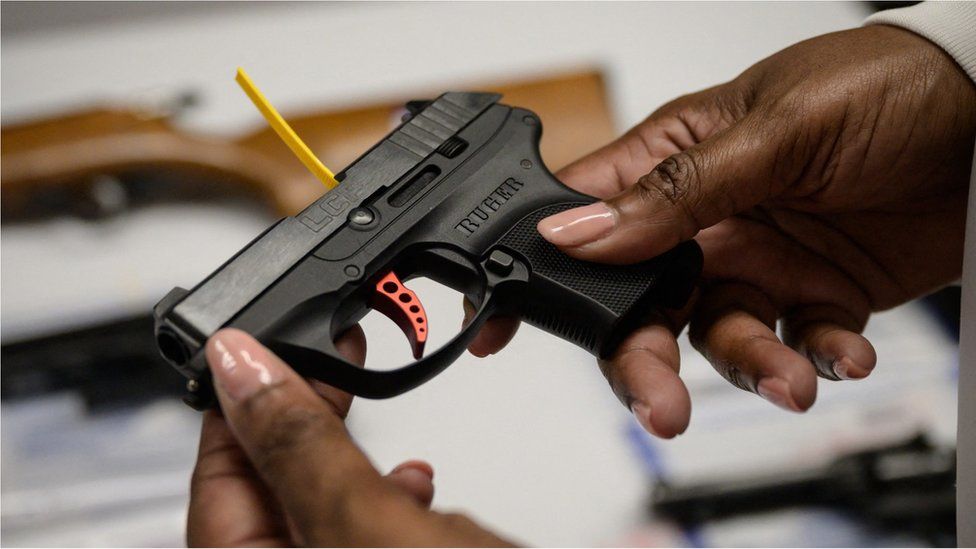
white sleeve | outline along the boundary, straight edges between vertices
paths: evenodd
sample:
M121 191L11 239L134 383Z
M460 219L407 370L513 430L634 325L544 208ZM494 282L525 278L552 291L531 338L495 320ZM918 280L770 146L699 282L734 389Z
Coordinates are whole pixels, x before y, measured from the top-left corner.
M883 24L901 27L923 36L943 49L957 62L972 79L976 82L976 1L930 1L908 7L883 11L870 16L865 22L866 25Z
M959 547L976 547L976 497L976 161L972 169L968 208L967 232L965 241L962 292L960 336L960 355L958 385L957 470L957 543Z
M957 461L957 543L959 547L976 547L976 475L976 162L971 173L962 283L962 304L958 390ZM919 34L940 47L952 57L976 83L976 2L930 1L909 7L880 12L868 18L864 24L884 24L901 27Z

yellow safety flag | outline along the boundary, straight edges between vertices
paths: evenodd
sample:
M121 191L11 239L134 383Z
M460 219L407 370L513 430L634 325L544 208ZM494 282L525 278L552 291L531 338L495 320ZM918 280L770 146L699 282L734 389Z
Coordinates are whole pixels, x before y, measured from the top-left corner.
M236 78L237 82L278 135L312 174L322 182L329 191L339 184L334 175L314 154L258 89L248 75L242 68L238 68Z

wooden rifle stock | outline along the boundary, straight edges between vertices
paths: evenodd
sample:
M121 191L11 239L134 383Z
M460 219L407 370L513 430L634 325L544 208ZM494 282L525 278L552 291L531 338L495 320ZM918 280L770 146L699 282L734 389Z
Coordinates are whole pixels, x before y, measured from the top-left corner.
M2 164L0 168L0 196L3 222L71 213L93 217L111 213L120 206L115 198L121 192L123 205L134 206L162 201L225 200L234 196L264 202L277 215L291 215L322 194L322 188L267 126L237 138L223 138L182 132L168 116L148 114L134 109L112 107L91 109L2 128ZM547 124L541 151L548 164L556 169L606 143L615 136L600 73L592 71L501 86L472 87L505 94L505 101L535 110ZM286 116L292 126L327 166L345 167L391 129L405 100L396 102ZM104 186L114 187L106 199ZM431 90L429 97L437 96L441 90Z

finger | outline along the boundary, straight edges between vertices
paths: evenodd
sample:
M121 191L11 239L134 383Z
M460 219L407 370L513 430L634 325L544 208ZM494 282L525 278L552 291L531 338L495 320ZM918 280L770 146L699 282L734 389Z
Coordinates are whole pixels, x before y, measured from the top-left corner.
M410 460L399 465L386 475L386 479L410 496L421 506L429 508L434 495L433 474L433 469L427 462L416 460Z
M335 344L339 353L352 363L362 367L365 363L366 347L366 339L362 328L357 324L340 335ZM353 401L354 396L313 378L308 378L308 382L315 392L329 403L337 414L342 418L346 417Z
M498 352L506 346L514 337L520 325L520 321L517 317L502 316L489 318L467 349L477 357L482 358Z
M838 318L851 323L852 329L861 330L873 306L864 289L843 270L825 258L827 250L820 252L797 243L794 238L775 225L742 216L735 216L699 233L695 239L701 247L704 258L702 278L708 280L735 280L761 290L776 306L786 312L811 304L830 304L838 310ZM805 228L790 227L789 231L794 234L818 234L818 239L826 235L824 226Z
M783 341L808 358L815 366L820 376L830 380L845 379L861 379L868 376L876 365L877 358L874 348L868 340L858 333L864 327L841 308L831 305L807 305L783 317Z
M663 438L671 438L686 431L690 419L691 405L689 393L678 375L680 363L677 341L671 328L661 322L638 329L623 342L610 360L601 361L601 368L612 389L624 405L630 409L640 424L650 433Z
M694 145L729 125L731 118L728 106L736 102L729 98L741 96L736 92L737 87L718 86L681 97L663 106L618 139L558 171L555 176L569 187L598 198L608 198L624 190L666 158Z
M349 361L359 366L364 366L366 355L366 340L365 335L361 327L357 324L352 327L339 336L335 343L337 350Z
M488 319L468 347L469 352L478 357L482 358L498 352L508 344L515 335L520 324L520 320L516 317L504 316L496 316ZM464 318L462 325L466 326L473 318L476 311L468 299L463 298Z
M618 139L558 171L555 176L569 187L597 198L608 198L621 192L667 157L693 145L728 125L726 112L714 106L721 102L715 98L724 95L720 86L680 98L664 106ZM469 351L480 357L496 353L513 338L520 321L511 317L490 318L469 347ZM469 301L465 300L465 324L473 317L474 310Z
M274 493L302 541L314 546L389 546L393 544L425 546L442 545L499 544L503 541L478 527L466 527L428 512L379 474L350 438L341 419L297 374L266 348L241 330L223 329L207 341L206 354L214 379L216 392L229 426L255 469Z
M778 147L770 145L769 136L775 135L788 142L791 138L780 117L750 115L736 124L704 141L668 157L626 190L604 201L565 211L540 221L537 228L542 236L571 255L584 260L618 264L632 263L653 257L692 237L699 231L782 192L793 177L794 167L805 159L800 153L783 159Z
M774 332L777 313L771 302L760 292L747 285L726 283L711 287L702 293L691 321L689 335L692 343L730 383L744 390L756 393L782 408L799 412L808 409L816 399L816 373L812 364L805 358L782 343Z
M261 545L275 545L283 542L287 529L271 495L258 479L256 473L225 422L216 411L210 410L204 414L197 462L191 480L187 527L187 546L196 547Z
M666 139L661 139L661 147L657 154L651 152L644 138L658 140L663 133L650 126L654 122L645 122L611 143L559 170L555 175L564 184L578 191L601 199L608 198L618 193L651 169L665 157L680 150L677 146L668 143Z
M330 405L322 400L301 377L255 340L240 330L226 329L216 333L207 343L206 354L214 378L216 391L227 422L251 463L279 500L286 513L305 536L324 545L342 545L343 540L334 538L353 532L351 521L364 517L392 491L349 437L341 419Z

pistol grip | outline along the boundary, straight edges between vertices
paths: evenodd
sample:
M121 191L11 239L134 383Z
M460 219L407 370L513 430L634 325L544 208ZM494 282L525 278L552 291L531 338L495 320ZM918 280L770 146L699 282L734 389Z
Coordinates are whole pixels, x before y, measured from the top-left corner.
M520 220L497 244L519 255L527 263L530 273L527 287L515 307L525 320L534 325L582 347L601 358L609 356L625 336L641 325L650 312L663 308L681 308L689 297L702 268L702 252L695 241L684 242L668 252L650 260L630 265L607 265L582 261L568 256L540 236L535 226L541 219L567 209L583 205L584 201L552 205L539 209Z

